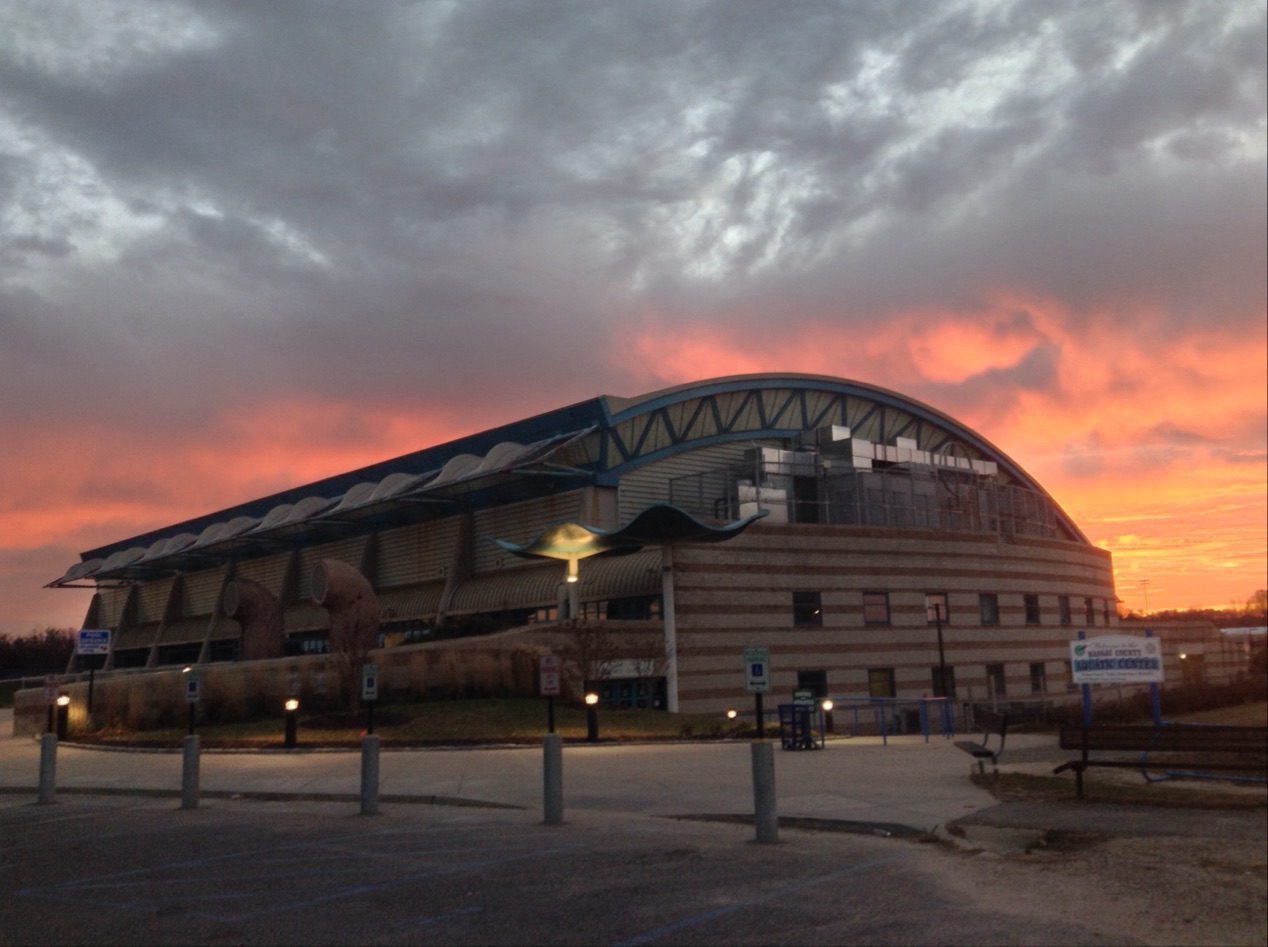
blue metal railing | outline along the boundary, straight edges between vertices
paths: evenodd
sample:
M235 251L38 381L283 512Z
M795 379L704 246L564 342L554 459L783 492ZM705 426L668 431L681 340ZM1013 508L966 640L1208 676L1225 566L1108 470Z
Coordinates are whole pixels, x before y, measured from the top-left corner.
M848 712L851 737L860 735L864 724L870 722L872 733L882 736L883 745L887 745L888 735L919 732L927 743L933 731L946 738L953 737L955 730L952 702L945 698L909 698L833 697L834 719L839 720L838 711Z

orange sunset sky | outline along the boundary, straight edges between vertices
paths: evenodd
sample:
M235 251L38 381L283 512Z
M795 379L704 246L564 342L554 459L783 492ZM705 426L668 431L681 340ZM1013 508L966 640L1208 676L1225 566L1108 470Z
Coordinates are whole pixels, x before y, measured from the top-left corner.
M0 313L0 634L81 625L90 592L43 589L90 548L599 394L625 396L719 375L770 371L826 374L881 385L928 404L975 429L1030 472L1113 560L1124 609L1241 605L1268 582L1268 228L1265 9L1261 2L1072 5L984 0L911 5L714 2L312 5L0 0Z

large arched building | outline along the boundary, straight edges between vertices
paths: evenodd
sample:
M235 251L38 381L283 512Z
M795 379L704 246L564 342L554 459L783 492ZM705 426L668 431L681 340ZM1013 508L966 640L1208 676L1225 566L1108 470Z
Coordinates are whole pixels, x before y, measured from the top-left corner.
M1036 481L985 438L932 408L878 387L830 377L772 374L706 380L633 398L604 396L86 552L53 586L96 588L84 627L112 629L108 667L152 666L322 651L331 626L320 563L334 560L358 570L377 602L386 645L426 640L439 632L472 634L552 621L572 608L582 617L663 632L670 654L655 674L670 709L714 712L744 696L742 653L749 646L768 646L775 692L785 694L800 686L835 695L907 697L942 693L942 668L951 694L1018 697L1069 690L1068 643L1077 633L1117 624L1110 554L1095 547ZM615 554L580 558L571 602L564 561L600 547L546 559L520 557L562 524L584 525L588 537L625 536ZM613 677L644 677L625 667Z

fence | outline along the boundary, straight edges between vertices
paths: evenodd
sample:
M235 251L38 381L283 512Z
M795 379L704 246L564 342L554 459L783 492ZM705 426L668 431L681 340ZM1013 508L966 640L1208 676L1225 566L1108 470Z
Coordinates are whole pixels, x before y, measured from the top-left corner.
M928 743L931 731L949 739L955 732L953 704L945 698L896 698L844 697L833 699L834 729L840 729L838 713L848 721L850 736L880 735L885 745L890 735L919 733Z

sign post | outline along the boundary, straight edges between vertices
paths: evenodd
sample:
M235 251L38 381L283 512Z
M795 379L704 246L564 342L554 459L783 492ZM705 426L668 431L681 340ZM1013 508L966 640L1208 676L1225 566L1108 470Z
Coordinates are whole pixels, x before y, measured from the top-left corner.
M43 698L47 708L47 722L46 733L54 733L54 706L57 698L58 682L57 676L53 674L47 674L43 682Z
M366 662L361 669L361 700L367 709L367 730L362 738L360 809L362 815L377 815L379 804L379 739L374 733L374 708L377 701L379 675L377 665Z
M201 671L192 667L188 667L183 670L185 700L188 705L188 735L192 736L195 732L196 712L198 704L201 698Z
M201 671L195 667L189 666L184 668L182 673L184 696L188 706L188 735L183 739L182 753L183 757L182 770L182 809L197 809L199 802L200 739L195 733L197 706L201 698Z
M764 719L763 694L770 691L770 675L769 648L762 646L744 648L744 655L746 690L755 695L756 736L759 740L764 738Z
M754 694L757 725L756 738L751 745L751 754L756 840L764 844L775 844L778 840L778 821L774 766L773 745L764 740L764 719L763 696L770 688L769 648L760 646L744 648L744 656L746 690Z
M561 690L561 683L560 660L557 654L549 654L540 656L539 667L539 685L541 694L547 698L548 722L548 733L555 733L554 697L559 695Z
M1153 697L1155 723L1160 722L1156 688L1163 680L1163 662L1160 641L1147 632L1144 638L1128 635L1110 635L1087 639L1085 631L1079 631L1077 640L1070 642L1071 666L1073 682L1082 686L1084 725L1091 725L1091 708L1090 685L1097 683L1150 683L1154 689Z
M109 629L82 629L77 632L76 653L81 656L109 655L111 633ZM86 706L87 713L91 715L93 708L95 662L89 662L89 677Z
M547 717L548 731L543 740L543 793L544 823L550 825L558 825L563 823L562 740L555 727L554 698L561 694L561 661L557 654L540 655L539 664L539 691L547 700Z
M362 685L361 700L367 707L367 735L374 734L374 707L378 697L378 670L376 665L368 663L362 666Z

